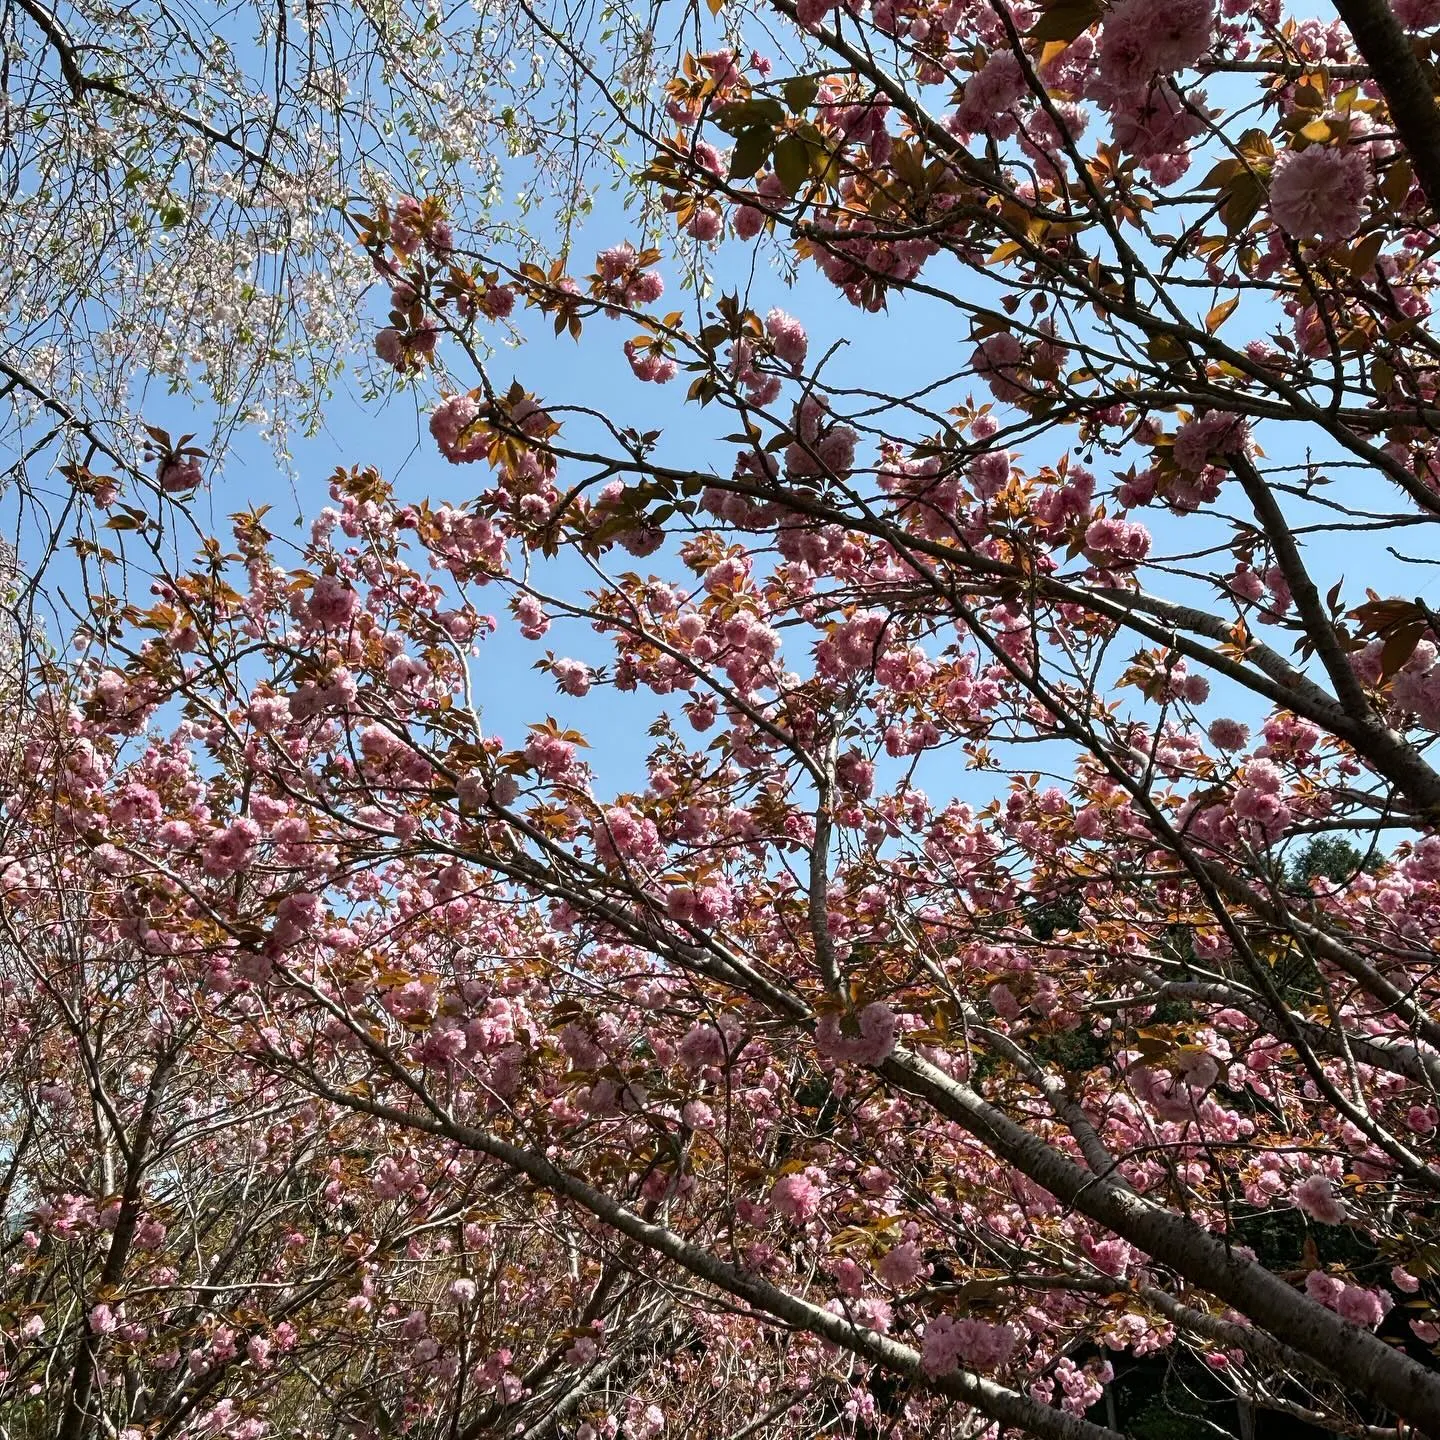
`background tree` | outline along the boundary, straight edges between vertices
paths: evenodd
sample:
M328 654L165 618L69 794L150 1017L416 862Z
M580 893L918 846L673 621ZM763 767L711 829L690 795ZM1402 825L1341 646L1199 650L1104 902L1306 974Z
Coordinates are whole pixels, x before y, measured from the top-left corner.
M0 245L9 259L0 288L0 494L8 492L6 519L33 572L72 536L74 489L108 491L112 473L144 492L144 508L186 529L177 507L204 478L218 479L237 432L250 431L289 468L293 443L318 429L336 390L381 395L388 387L367 362L366 330L356 322L375 275L354 244L353 216L412 190L443 195L466 230L541 255L563 248L568 226L592 204L594 146L606 139L602 122L576 110L567 57L544 44L543 30L509 7L259 3L228 7L9 1L0 12L4 117L0 140ZM195 412L194 468L176 467L160 485L142 460L158 407ZM644 86L643 18L622 16L606 30L609 52L590 57L611 83ZM575 46L590 41L591 18L565 20Z

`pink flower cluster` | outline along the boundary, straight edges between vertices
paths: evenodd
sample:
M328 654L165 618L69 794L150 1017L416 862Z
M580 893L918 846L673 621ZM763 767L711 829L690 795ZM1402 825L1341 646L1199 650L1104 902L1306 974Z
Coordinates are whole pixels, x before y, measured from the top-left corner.
M664 285L660 275L644 263L633 245L627 241L599 252L596 258L596 287L599 297L608 302L612 315L618 306L637 308L655 301L663 293Z
M766 319L766 329L775 357L796 372L804 365L808 350L808 338L804 327L799 320L779 308L770 309Z
M842 1018L837 1013L826 1013L816 1026L816 1043L822 1053L837 1061L868 1066L880 1065L894 1051L897 1034L897 1018L889 1006L881 1002L872 1002L861 1009L856 1017L858 1034L847 1034L842 1027Z
M393 204L390 215L390 240L396 251L408 258L416 254L422 244L436 256L445 256L453 250L453 234L450 224L434 210L428 214L422 202L412 195L401 195Z
M1097 97L1114 106L1143 94L1157 75L1166 75L1196 63L1210 46L1215 22L1215 0L1172 0L1160 5L1151 0L1120 0L1106 12L1097 52L1098 68Z
M523 750L526 761L544 778L559 783L577 783L581 777L578 769L576 746L571 742L543 731L534 731Z
M616 865L628 862L637 862L645 867L656 868L664 864L665 855L658 831L653 821L625 806L614 806L605 811L601 822L592 827L596 854L603 863Z
M339 576L332 574L321 574L315 581L304 611L305 618L317 629L338 630L347 628L358 607L359 597L353 588Z
M206 874L218 878L228 877L246 868L253 857L255 848L261 836L260 826L250 817L241 817L214 834L205 847L202 859L202 867Z
M740 1023L731 1015L721 1015L714 1024L704 1023L693 1025L682 1039L678 1048L678 1060L689 1070L720 1068L737 1060L744 1042Z
M595 677L589 665L575 659L561 658L554 661L550 668L558 687L562 692L575 697L582 697L588 693Z
M167 458L161 465L157 475L158 482L167 494L186 494L198 488L203 482L203 472L197 459L178 455Z
M1114 1370L1110 1363L1102 1359L1092 1359L1083 1366L1077 1366L1069 1356L1061 1356L1055 1366L1053 1378L1038 1380L1029 1386L1031 1395L1043 1404L1051 1404L1058 1388L1061 1398L1061 1408L1069 1414L1081 1416L1103 1397L1105 1387L1114 1377ZM1138 1345L1133 1353L1142 1354L1144 1349Z
M644 382L663 384L673 379L678 372L677 362L666 353L662 343L644 336L624 341L623 351L635 377Z
M1271 177L1269 196L1270 211L1277 224L1298 240L1316 240L1328 245L1347 241L1361 229L1372 182L1370 164L1363 149L1312 144L1303 150L1287 150L1278 157Z
M478 402L470 394L455 394L442 400L430 417L429 429L442 455L452 463L465 463L483 459L488 449L485 435L472 429L481 412Z
M828 415L828 402L822 397L808 393L796 406L793 424L795 439L785 450L786 475L792 479L816 478L831 475L844 479L854 465L858 433L848 425L834 422Z
M1221 717L1211 723L1207 732L1210 742L1218 749L1228 751L1242 750L1249 740L1249 727L1233 719Z
M1294 1186L1292 1194L1299 1209L1312 1220L1329 1225L1342 1224L1346 1217L1345 1205L1328 1178L1317 1174L1305 1178Z
M1025 77L1018 58L1011 49L1005 47L993 51L980 69L965 82L960 103L953 117L953 127L965 134L979 133L1004 140L1015 133L1019 123L1013 107L1029 92Z
M1091 563L1106 570L1130 570L1146 557L1150 548L1151 538L1149 530L1142 524L1111 517L1102 517L1095 520L1087 527L1084 537L1084 553Z
M1249 823L1265 841L1272 842L1283 834L1293 818L1292 810L1282 795L1283 777L1278 767L1268 760L1258 759L1250 762L1245 768L1242 785L1237 790L1231 804L1232 813L1240 820Z
M921 1366L928 1375L938 1376L950 1373L961 1367L974 1371L992 1371L1004 1365L1014 1351L1018 1336L1011 1327L968 1318L960 1319L942 1315L927 1323L922 1337Z
M751 340L741 338L732 343L727 367L734 381L743 388L748 402L757 407L766 407L773 403L782 391L782 377L759 368L758 362L761 358L761 352Z
M783 1175L775 1182L769 1199L777 1214L794 1225L803 1225L817 1214L824 1194L823 1187L827 1178L823 1172L814 1166Z
M512 603L512 609L519 624L521 636L528 640L540 640L550 629L550 621L539 599L533 595L521 594Z
M1027 398L1032 393L1026 368L1026 350L1021 341L1010 332L1001 332L985 338L972 354L971 363L977 375L986 382L997 399L1003 401L1013 401Z
M1440 730L1440 662L1440 650L1431 640L1421 640L1393 680L1390 696L1397 711L1413 714L1427 729Z
M711 930L730 918L734 911L734 896L729 885L723 880L715 879L706 883L674 885L670 887L665 900L666 912L672 920Z
M472 579L481 585L504 568L506 533L487 515L472 513L443 504L431 512L430 551L436 563L458 579ZM493 622L477 618L477 622L493 629Z
M439 325L433 318L428 317L405 327L387 326L377 332L374 343L376 357L397 371L403 373L421 369L435 354L439 337Z
M1231 454L1247 452L1251 444L1248 424L1243 418L1226 412L1212 410L1182 425L1174 435L1173 456L1177 465L1186 472L1202 474L1214 459L1223 459Z
M841 678L873 666L882 652L882 638L888 619L881 611L865 611L857 613L835 627L816 647L816 663L821 673L834 678Z
M926 1263L918 1243L912 1239L908 1239L893 1247L881 1258L877 1268L880 1278L887 1284L897 1289L905 1289L914 1284L917 1279L929 1274L931 1268Z
M1132 96L1113 115L1113 134L1116 145L1134 157L1140 168L1148 172L1156 184L1172 184L1189 169L1189 143L1205 131L1205 120L1195 111L1204 107L1205 92L1191 92L1183 100L1175 85L1167 80L1159 80L1137 96Z
M1358 1326L1372 1330L1379 1325L1395 1302L1387 1292L1350 1284L1319 1269L1314 1269L1306 1275L1305 1288L1309 1296Z

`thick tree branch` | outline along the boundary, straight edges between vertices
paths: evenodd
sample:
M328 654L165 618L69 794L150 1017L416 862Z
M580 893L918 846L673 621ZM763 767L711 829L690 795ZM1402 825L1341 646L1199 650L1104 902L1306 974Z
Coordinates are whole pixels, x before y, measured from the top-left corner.
M1436 100L1434 74L1421 60L1387 0L1334 0L1334 5L1369 67L1371 79L1384 94L1394 125L1404 144L1406 155L1435 215L1440 215L1440 107Z

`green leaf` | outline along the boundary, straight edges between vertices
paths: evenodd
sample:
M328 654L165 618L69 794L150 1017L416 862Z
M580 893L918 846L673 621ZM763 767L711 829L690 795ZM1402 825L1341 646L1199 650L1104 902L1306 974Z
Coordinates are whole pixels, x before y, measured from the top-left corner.
M767 126L762 125L743 131L732 151L728 177L733 180L744 180L752 177L764 166L774 140L774 132Z
M1249 170L1238 173L1226 188L1226 198L1221 211L1228 233L1233 235L1245 227L1259 210L1265 198L1265 190L1258 176Z
M810 148L799 136L791 134L784 137L775 148L774 163L776 173L786 193L794 198L810 176Z
M715 121L720 128L730 134L735 135L760 125L776 126L782 123L785 117L784 108L778 100L767 97L740 101L726 105L715 112Z
M1060 41L1069 43L1100 19L1102 11L1098 0L1055 0L1045 6L1040 18L1028 33L1028 39L1041 42Z
M791 111L797 114L803 113L813 104L818 93L819 81L816 77L803 76L787 80L781 87L785 100Z

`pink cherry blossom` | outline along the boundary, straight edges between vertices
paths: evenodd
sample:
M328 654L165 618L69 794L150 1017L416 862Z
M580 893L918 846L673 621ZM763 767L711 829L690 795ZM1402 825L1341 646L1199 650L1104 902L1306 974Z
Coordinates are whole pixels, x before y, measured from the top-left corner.
M1363 149L1312 145L1303 150L1286 150L1277 159L1269 187L1269 205L1275 221L1296 239L1315 239L1331 245L1351 238L1360 230L1371 185L1370 167Z
M1310 1218L1324 1224L1334 1225L1343 1223L1346 1217L1345 1207L1330 1181L1321 1175L1312 1175L1294 1186L1292 1193L1297 1205Z

